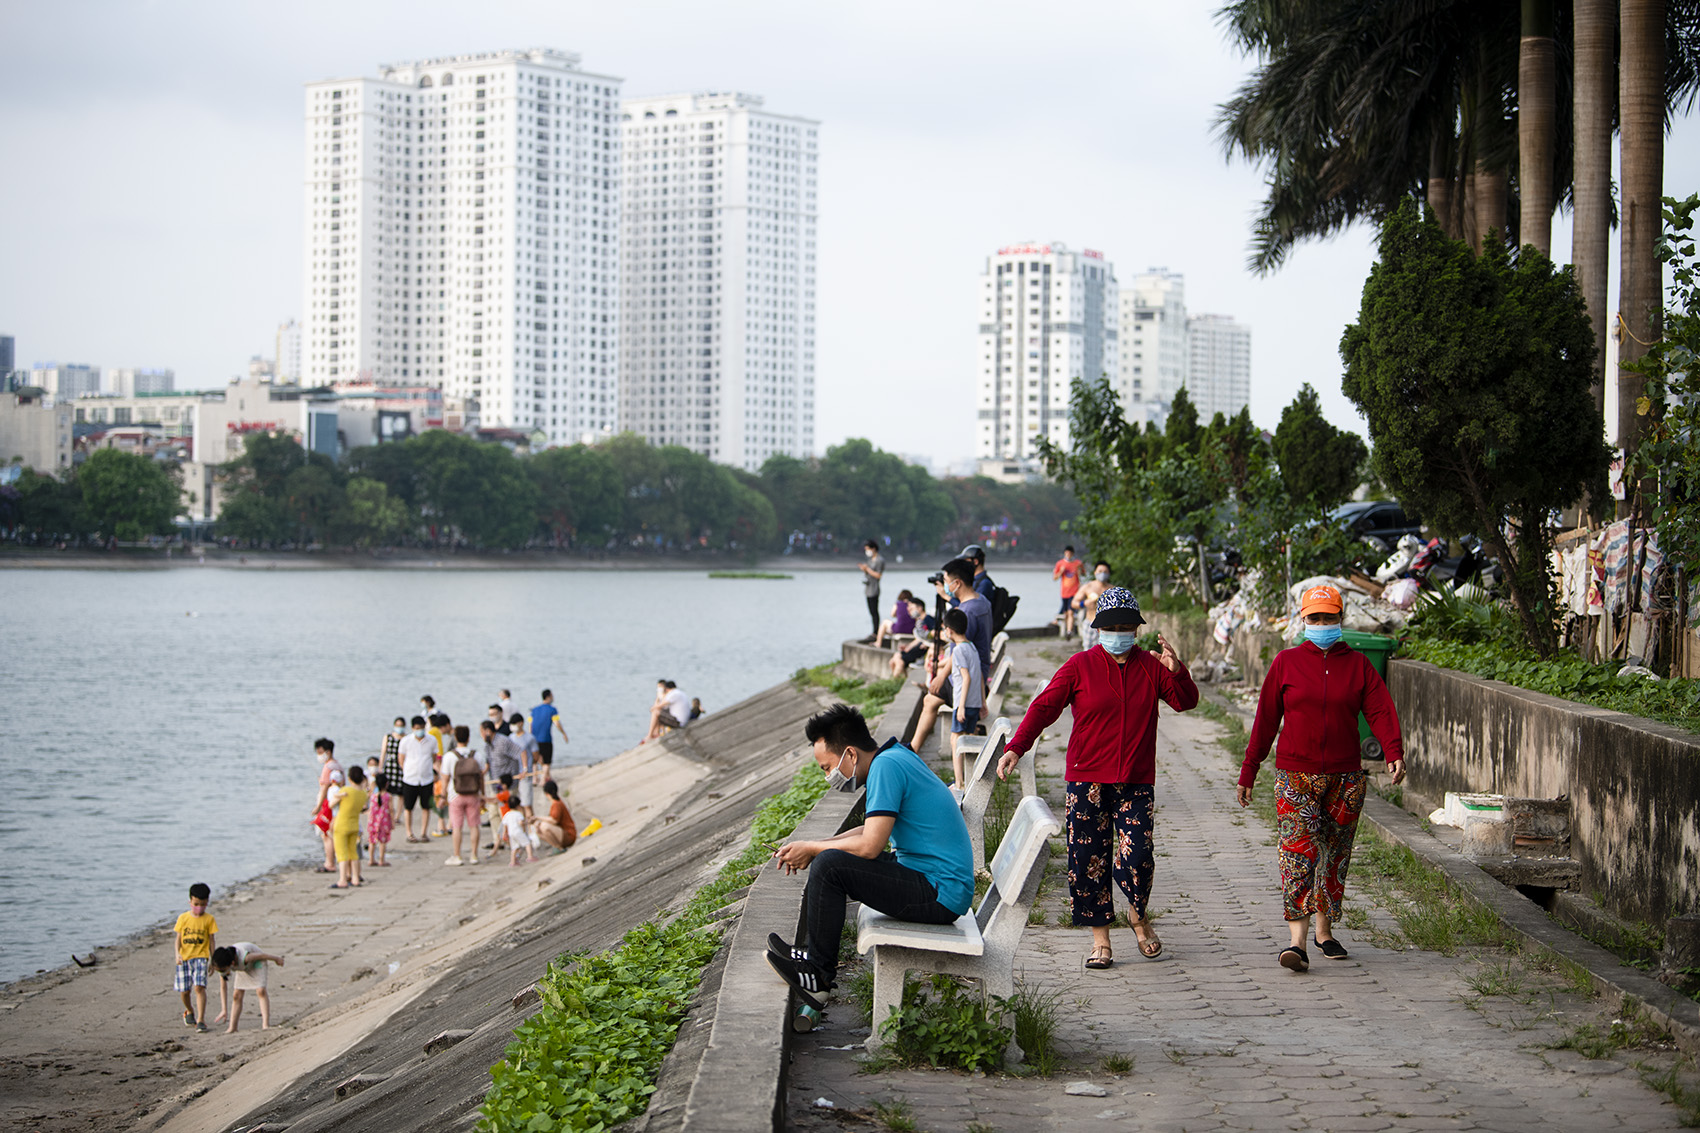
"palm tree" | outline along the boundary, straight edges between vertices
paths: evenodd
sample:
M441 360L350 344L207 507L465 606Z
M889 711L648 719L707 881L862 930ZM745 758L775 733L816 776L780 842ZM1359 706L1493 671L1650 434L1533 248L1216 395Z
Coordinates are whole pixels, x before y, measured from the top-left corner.
M1627 462L1639 438L1641 420L1637 404L1644 387L1642 376L1625 367L1641 357L1660 334L1662 322L1662 268L1655 251L1662 229L1665 45L1665 0L1621 0L1621 47L1619 106L1621 123L1620 154L1622 183L1619 315L1621 323L1618 357L1618 441Z
M1603 420L1606 337L1609 317L1608 296L1609 236L1614 213L1611 189L1611 144L1615 118L1616 0L1575 0L1573 27L1574 76L1573 149L1574 160L1572 262L1593 325L1596 347L1594 394L1596 408Z
M1556 136L1556 59L1555 24L1552 0L1522 0L1522 34L1519 42L1518 93L1519 172L1518 191L1520 206L1519 243L1533 245L1544 255L1551 255L1551 217L1555 204L1553 183Z

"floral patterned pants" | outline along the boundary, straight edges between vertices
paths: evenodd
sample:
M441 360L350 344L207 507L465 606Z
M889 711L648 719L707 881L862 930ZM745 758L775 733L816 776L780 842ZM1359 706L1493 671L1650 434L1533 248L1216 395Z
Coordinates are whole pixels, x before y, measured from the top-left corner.
M1153 784L1069 782L1066 789L1067 813L1068 874L1073 921L1076 926L1109 926L1116 917L1110 887L1112 879L1127 895L1135 920L1143 919L1151 889L1154 864L1153 839Z
M1363 770L1339 773L1311 773L1278 769L1275 774L1275 794L1280 867L1285 918L1290 921L1303 919L1319 910L1331 920L1338 919L1358 820L1364 802L1367 780Z

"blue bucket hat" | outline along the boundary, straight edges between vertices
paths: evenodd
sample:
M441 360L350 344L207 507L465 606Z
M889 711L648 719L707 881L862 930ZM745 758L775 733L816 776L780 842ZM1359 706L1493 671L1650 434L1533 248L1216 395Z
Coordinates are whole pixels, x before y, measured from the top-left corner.
M1145 623L1137 599L1129 589L1111 586L1100 595L1091 627L1095 629L1118 629L1133 628Z

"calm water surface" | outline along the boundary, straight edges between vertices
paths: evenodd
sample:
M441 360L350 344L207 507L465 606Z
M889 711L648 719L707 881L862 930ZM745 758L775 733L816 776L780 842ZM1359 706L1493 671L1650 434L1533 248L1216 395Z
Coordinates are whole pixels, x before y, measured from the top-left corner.
M839 641L868 632L857 571L800 571L788 580L724 580L689 571L246 571L208 568L134 572L8 569L0 575L0 743L11 786L0 798L0 982L64 964L80 953L178 913L193 880L221 888L319 851L307 819L317 785L313 738L329 735L344 762L376 753L393 716L415 714L420 695L428 692L455 721L475 725L503 686L528 710L544 686L553 689L571 741L556 762L593 764L641 740L657 678L669 677L713 712L777 683L799 667L836 659ZM1057 602L1048 570L1008 569L992 573L1023 601L1015 625L1049 621ZM921 591L926 570L892 565L883 589L886 607L902 587Z

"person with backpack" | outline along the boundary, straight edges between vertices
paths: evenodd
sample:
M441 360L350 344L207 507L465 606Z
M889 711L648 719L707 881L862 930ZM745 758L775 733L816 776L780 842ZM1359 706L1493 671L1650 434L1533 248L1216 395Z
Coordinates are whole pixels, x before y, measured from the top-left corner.
M446 795L452 830L452 854L444 863L450 866L464 865L461 855L463 833L469 826L471 831L471 864L478 864L480 818L483 806L488 769L483 754L470 747L470 729L465 725L455 725L453 732L455 745L445 760L448 769Z

